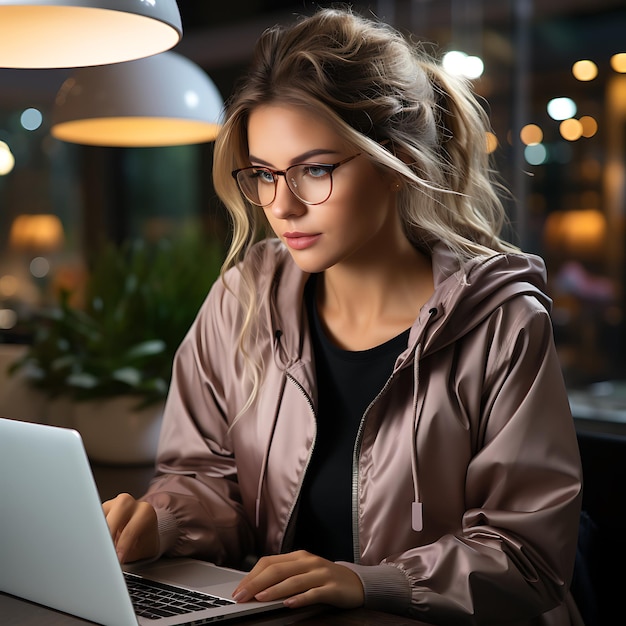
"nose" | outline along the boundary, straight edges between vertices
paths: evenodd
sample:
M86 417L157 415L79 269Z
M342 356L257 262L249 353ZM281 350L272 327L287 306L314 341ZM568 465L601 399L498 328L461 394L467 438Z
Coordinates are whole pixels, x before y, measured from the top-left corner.
M286 219L290 217L302 215L306 210L306 205L303 203L292 193L287 184L284 175L278 177L276 188L276 195L272 204L267 207L277 219Z

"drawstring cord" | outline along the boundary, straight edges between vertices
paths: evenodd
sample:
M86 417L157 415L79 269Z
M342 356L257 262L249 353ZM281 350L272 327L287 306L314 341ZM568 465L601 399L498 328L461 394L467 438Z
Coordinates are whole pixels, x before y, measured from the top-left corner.
M439 311L434 307L429 310L429 317L426 323L415 352L413 367L414 384L413 391L413 419L411 423L411 444L412 448L411 463L412 478L414 490L414 500L411 506L411 521L412 529L418 532L423 530L423 508L420 498L418 474L417 433L423 405L423 394L419 394L419 374L420 362L423 350L423 342L425 333L428 325Z
M414 500L411 507L411 518L413 531L423 531L423 513L419 490L417 448L417 432L423 404L423 394L418 394L420 361L423 350L423 339L428 325L434 318L439 310L434 307L429 310L429 317L425 325L420 339L416 347L413 366L414 385L413 392L413 419L411 425L411 444L412 448L411 461L412 478L414 490ZM264 484L271 447L277 423L279 409L287 380L287 375L285 369L281 378L281 384L277 398L277 404L275 408L271 432L264 454L260 471L255 504L255 522L257 529L260 525L260 513L262 489ZM276 355L283 331L276 330L274 341L274 349Z

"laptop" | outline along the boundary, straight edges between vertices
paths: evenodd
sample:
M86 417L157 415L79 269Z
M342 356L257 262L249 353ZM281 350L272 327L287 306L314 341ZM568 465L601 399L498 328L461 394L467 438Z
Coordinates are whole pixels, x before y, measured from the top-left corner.
M120 567L82 440L78 432L71 429L0 418L0 591L106 626L172 626L208 624L215 620L225 620L284 607L281 601L237 603L230 596L245 573L192 559L161 559L146 565ZM159 598L155 607L144 606L153 591L140 591L139 600L131 600L131 590L147 583ZM179 592L185 599L176 599Z

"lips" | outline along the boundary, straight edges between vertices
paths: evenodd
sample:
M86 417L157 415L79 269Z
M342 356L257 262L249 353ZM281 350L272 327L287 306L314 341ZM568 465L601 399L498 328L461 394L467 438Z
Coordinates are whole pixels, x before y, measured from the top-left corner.
M288 232L283 234L283 237L289 248L296 250L303 250L312 246L320 239L321 235L319 234L311 234L296 232Z

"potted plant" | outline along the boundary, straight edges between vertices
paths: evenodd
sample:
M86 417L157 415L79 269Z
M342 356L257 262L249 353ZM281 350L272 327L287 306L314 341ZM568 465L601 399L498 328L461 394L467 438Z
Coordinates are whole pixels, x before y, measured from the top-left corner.
M83 306L72 303L72 293L61 291L56 305L40 314L33 322L33 339L24 356L11 367L12 372L21 371L28 381L51 398L63 396L72 399L74 424L82 435L91 460L118 463L144 463L153 461L163 404L169 385L174 354L195 316L211 285L218 276L223 256L223 249L213 241L208 242L197 235L187 234L153 244L140 241L129 242L121 246L105 245L97 256L87 277Z

